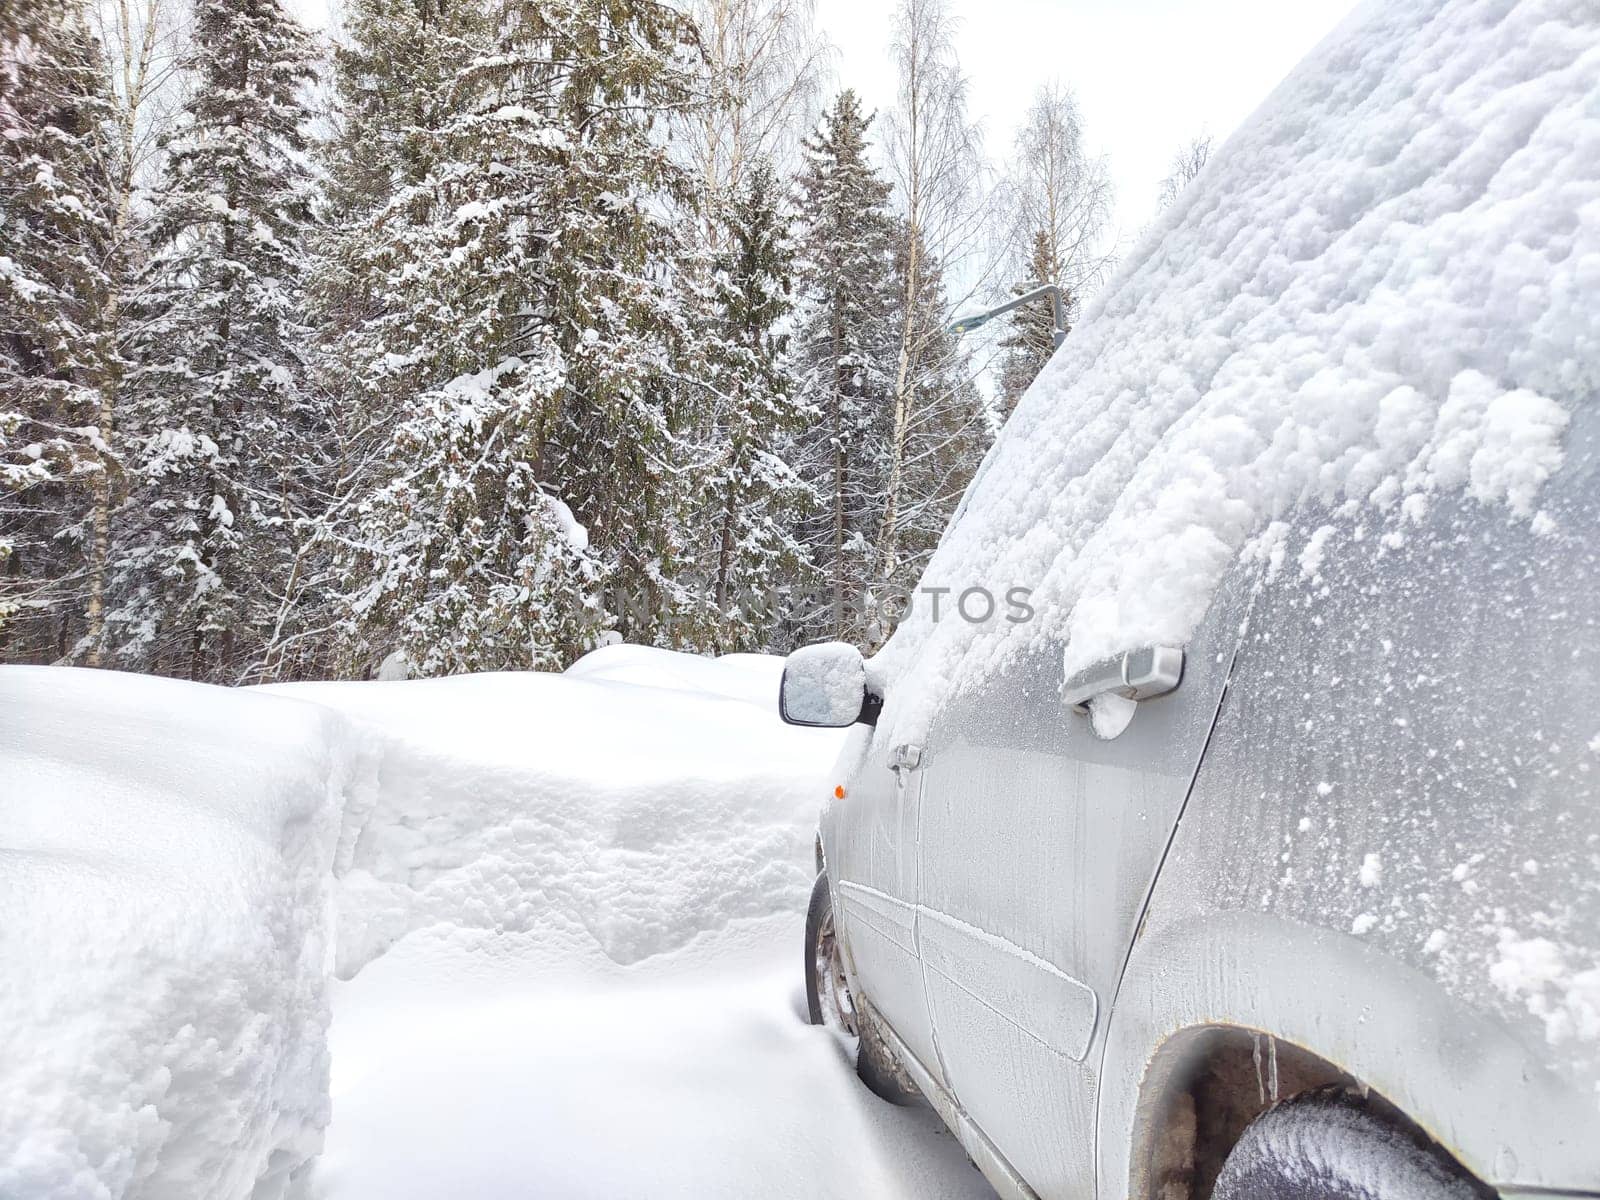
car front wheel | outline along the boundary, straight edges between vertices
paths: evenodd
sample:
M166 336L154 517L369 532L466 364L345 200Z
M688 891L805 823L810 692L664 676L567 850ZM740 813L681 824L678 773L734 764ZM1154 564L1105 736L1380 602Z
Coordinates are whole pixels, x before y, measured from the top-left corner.
M908 1104L920 1099L920 1094L898 1063L878 1029L877 1018L852 994L831 902L831 895L826 873L818 873L808 907L805 937L805 965L807 1004L810 1023L828 1028L855 1047L857 1074L874 1093L891 1103Z
M826 1026L836 1033L852 1039L859 1038L859 1027L853 998L850 991L837 934L826 875L818 873L808 907L806 935L806 978L808 1011L811 1024Z

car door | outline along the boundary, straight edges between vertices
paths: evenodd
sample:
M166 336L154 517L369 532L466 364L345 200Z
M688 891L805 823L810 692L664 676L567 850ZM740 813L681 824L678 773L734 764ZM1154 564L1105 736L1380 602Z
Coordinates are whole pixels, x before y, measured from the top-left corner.
M1115 738L1102 738L1061 699L1062 645L1042 645L976 691L953 701L934 724L923 755L918 926L927 998L947 1080L961 1106L1027 1182L1044 1197L1092 1196L1098 1064L1111 1003L1146 897L1187 794L1219 704L1247 606L1248 591L1242 571L1222 592L1186 650L1181 683L1168 694L1139 702L1130 725Z
M874 728L857 725L840 761L840 780L848 780L846 793L831 800L825 813L827 868L859 992L889 1024L934 1077L941 1080L916 944L916 913L919 866L916 835L922 776L903 748L890 747Z

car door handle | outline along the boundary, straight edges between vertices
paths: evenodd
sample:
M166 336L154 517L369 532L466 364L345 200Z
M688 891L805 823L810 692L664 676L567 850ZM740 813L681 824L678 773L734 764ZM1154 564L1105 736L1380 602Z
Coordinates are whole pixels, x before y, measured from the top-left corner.
M1184 652L1181 648L1154 646L1128 652L1120 656L1102 660L1067 677L1061 687L1062 701L1080 713L1087 713L1089 702L1099 696L1111 694L1138 701L1169 693L1180 685L1184 666Z
M919 766L921 761L921 746L913 744L903 744L892 748L890 766L892 771L913 770Z

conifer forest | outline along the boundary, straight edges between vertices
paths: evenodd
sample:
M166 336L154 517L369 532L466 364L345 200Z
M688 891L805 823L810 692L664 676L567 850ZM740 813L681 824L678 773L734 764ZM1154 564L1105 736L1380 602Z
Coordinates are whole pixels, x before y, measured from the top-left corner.
M348 0L332 30L310 30L277 0L12 0L0 8L0 661L111 667L228 684L563 666L592 647L619 640L707 652L785 649L823 637L880 645L1008 411L1052 352L1051 306L1023 307L981 338L950 333L951 314L1048 282L1063 288L1068 325L1112 265L1107 162L1089 150L1071 89L1044 79L1021 128L983 131L969 112L956 24L943 0L899 0L890 54L899 84L894 105L874 112L837 76L807 0ZM1206 157L1199 142L1174 159L1173 191Z

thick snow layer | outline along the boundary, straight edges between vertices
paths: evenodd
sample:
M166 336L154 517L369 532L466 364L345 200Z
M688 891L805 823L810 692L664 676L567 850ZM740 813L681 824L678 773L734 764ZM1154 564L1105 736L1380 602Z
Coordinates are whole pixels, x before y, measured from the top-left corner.
M1312 54L1225 146L1134 252L1017 408L923 579L924 586L1032 586L1036 621L979 627L918 612L895 634L872 668L900 679L885 714L888 737L915 738L949 690L976 682L1011 654L1041 639L1066 641L1069 671L1127 649L1186 640L1229 564L1269 523L1303 500L1385 507L1417 503L1437 489L1462 489L1540 530L1540 486L1562 463L1562 436L1573 407L1594 402L1600 377L1600 8L1589 0L1380 0L1367 4Z
M668 1195L962 1197L990 1194L957 1145L929 1114L895 1111L864 1091L833 1035L805 1025L799 950L817 810L842 733L784 726L775 715L781 660L747 655L710 660L620 645L591 654L565 675L492 675L444 680L231 690L102 671L0 669L0 1150L0 1196L145 1200ZM333 983L335 924L341 965L350 982Z
M52 668L0 669L0 1065L0 1197L272 1198L281 1195L289 1174L319 1150L326 1121L330 869L341 809L362 784L362 760L335 714L264 695L145 677Z
M406 683L298 685L280 690L335 706L382 741L379 801L347 822L339 902L342 974L335 998L333 1124L306 1194L319 1200L550 1196L975 1197L993 1194L931 1114L896 1111L866 1093L832 1035L804 1024L800 945L817 810L843 733L783 726L775 712L782 660L754 655L704 659L626 645L594 651L563 675L491 675Z
M1594 1044L1600 1041L1600 967L1573 965L1578 961L1593 961L1593 951L1578 947L1563 946L1544 936L1522 937L1509 928L1498 931L1498 959L1490 966L1490 981L1508 997L1524 1003L1530 1013L1541 1021L1550 1045L1571 1047L1573 1042Z
M825 642L798 649L786 659L783 675L783 711L788 718L807 725L842 727L854 723L862 709L866 684L864 666L860 652L853 646L838 642Z
M814 825L841 733L784 726L775 713L782 660L755 655L709 660L631 645L596 650L564 674L492 674L389 683L296 684L266 689L338 708L381 741L376 804L347 814L339 859L339 975L347 977L413 931L498 954L551 942L573 949L587 945L624 964L683 945L697 934L737 919L802 910L811 884Z

